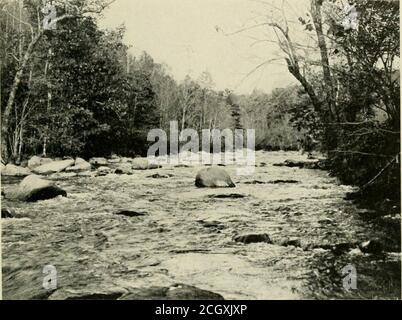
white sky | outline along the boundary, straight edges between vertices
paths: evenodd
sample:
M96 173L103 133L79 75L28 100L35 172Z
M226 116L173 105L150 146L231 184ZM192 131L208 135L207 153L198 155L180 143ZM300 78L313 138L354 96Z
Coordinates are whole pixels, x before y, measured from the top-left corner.
M210 72L216 85L216 89L229 88L238 93L249 93L255 88L268 92L277 87L282 87L295 81L288 71L282 60L261 67L251 75L246 77L254 68L266 60L278 57L279 50L276 44L262 42L252 45L255 40L249 37L256 36L259 40L264 37L263 28L248 31L230 36L225 35L254 24L257 20L261 22L261 16L270 8L263 1L247 0L117 0L104 13L104 18L100 20L100 26L104 28L114 28L122 24L126 25L126 34L125 43L131 46L131 52L135 55L139 55L142 51L146 51L159 63L166 63L170 68L172 74L179 82L189 73L195 80L205 69ZM297 1L299 6L304 0L292 0L292 6ZM294 8L288 12L296 12L300 9ZM283 2L278 0L273 2Z

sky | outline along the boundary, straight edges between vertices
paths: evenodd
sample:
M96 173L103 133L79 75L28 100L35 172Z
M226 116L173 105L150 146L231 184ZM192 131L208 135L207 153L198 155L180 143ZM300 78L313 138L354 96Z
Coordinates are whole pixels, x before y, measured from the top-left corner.
M211 74L217 90L230 89L237 93L250 93L255 89L264 91L268 93L273 89L295 83L294 79L289 73L281 56L277 44L266 42L255 42L262 39L273 39L271 32L266 28L255 28L238 33L234 33L261 21L269 6L262 1L250 0L117 0L106 10L99 22L101 28L113 28L125 24L126 30L125 43L130 46L130 52L138 57L144 50L154 58L155 62L168 64L170 72L176 80L181 81L188 74L196 80L205 69ZM265 64L258 68L256 67L270 59L278 59Z

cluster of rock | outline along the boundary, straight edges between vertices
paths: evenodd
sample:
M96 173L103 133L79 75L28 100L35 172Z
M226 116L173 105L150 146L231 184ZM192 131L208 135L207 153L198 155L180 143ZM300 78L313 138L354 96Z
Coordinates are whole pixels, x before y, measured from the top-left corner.
M57 180L79 176L102 176L113 173L118 174L132 174L134 170L145 170L158 168L159 166L151 163L145 158L128 158L112 157L111 159L101 158L92 158L88 161L78 157L75 159L70 158L62 159L56 159L34 156L20 166L15 165L10 163L6 165L1 164L1 176L25 177L18 186L9 188L4 191L5 198L12 200L29 201L33 201L50 199L59 196L67 196L67 192L54 184L53 180Z
M132 174L134 170L141 170L154 169L160 167L157 165L149 162L147 158L127 158L113 157L110 159L99 157L92 158L87 161L78 157L75 160L71 158L63 159L54 159L34 156L22 165L18 166L10 163L6 165L1 164L1 174L4 176L17 176L21 177L33 174L46 175L54 175L54 178L58 178L78 176L90 176L105 175L110 173L123 174Z
M60 187L56 186L54 182L44 179L39 176L35 175L29 175L22 180L20 184L16 187L8 189L5 193L5 198L12 200L16 200L32 202L40 200L44 200L53 198L59 196L67 196L67 192Z
M223 296L217 293L199 288L194 286L178 283L180 284L174 284L170 286L156 286L141 288L132 288L128 289L120 288L112 288L103 291L91 290L79 292L73 290L65 289L57 290L50 295L47 299L52 300L224 300Z
M273 166L284 167L296 168L315 169L327 170L328 169L328 165L326 160L322 159L318 159L303 161L287 159L282 163L277 163L273 164Z
M397 248L378 239L372 239L362 242L345 242L328 244L303 243L299 238L290 238L280 239L273 241L268 234L264 233L262 234L249 234L235 235L233 238L234 241L246 244L257 243L265 243L278 245L286 247L291 246L300 248L305 251L316 249L328 250L337 255L349 253L381 254L385 252L400 252L400 248Z

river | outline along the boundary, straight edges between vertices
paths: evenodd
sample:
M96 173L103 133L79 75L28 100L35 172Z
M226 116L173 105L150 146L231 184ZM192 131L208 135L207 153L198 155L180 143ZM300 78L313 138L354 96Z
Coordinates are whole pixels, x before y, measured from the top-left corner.
M287 159L306 159L297 152L257 152L256 169L252 176L236 176L234 166L225 167L236 183L236 188L220 189L200 189L195 187L194 178L201 166L179 168L171 166L153 170L136 171L133 175L110 175L99 177L78 177L57 181L67 192L69 196L33 203L13 202L2 199L2 207L14 208L19 218L2 219L3 299L62 299L97 292L111 292L120 288L144 288L182 283L219 293L226 299L399 299L401 295L401 274L400 253L391 251L380 254L367 254L353 248L341 252L325 249L325 244L354 243L376 238L387 242L400 243L400 230L372 211L344 199L347 192L355 191L353 187L342 185L325 171L272 166ZM44 266L50 264L57 268L57 290L48 295L42 287ZM274 242L244 244L233 241L234 235L267 233ZM342 268L349 264L356 268L357 289L346 290L343 286ZM277 243L286 238L299 240L302 246L284 246ZM133 210L145 214L135 217L114 214L121 210ZM163 178L149 177L156 173L170 176ZM16 181L4 180L3 188Z

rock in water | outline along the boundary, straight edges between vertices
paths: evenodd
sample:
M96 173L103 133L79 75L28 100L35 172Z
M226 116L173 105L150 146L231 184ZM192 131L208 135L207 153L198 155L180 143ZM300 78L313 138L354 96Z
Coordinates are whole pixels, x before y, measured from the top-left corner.
M382 242L376 239L372 239L374 240L369 240L360 244L359 247L362 252L367 253L378 254L384 251L384 246Z
M192 286L183 284L176 284L170 287L154 287L133 289L128 293L118 299L125 300L224 300L224 298L219 294Z
M2 168L1 175L8 176L27 176L31 174L31 171L27 168L22 167L11 164L8 164Z
M66 159L68 160L55 161L42 165L33 169L34 173L46 175L49 174L60 172L73 165L74 165L74 160L72 159Z
M71 172L81 172L90 171L91 169L91 164L83 159L78 157L75 160L74 166L73 166L66 168L66 171Z
M132 168L131 163L122 163L120 164L119 164L115 171L116 174L132 174Z
M195 185L198 187L212 187L210 188L219 187L235 187L235 185L231 179L229 175L224 169L215 167L203 169L197 173L195 180Z
M130 217L135 217L147 215L145 214L147 213L135 211L129 210L123 210L118 212L117 212L114 214L121 215L122 215Z
M35 175L30 175L22 180L18 187L10 192L6 192L6 198L11 199L31 202L41 200L51 199L60 195L67 196L66 191L58 187L51 181L45 180Z
M15 216L15 212L13 210L6 208L2 208L1 211L1 218L11 218Z
M248 234L246 235L242 235L236 236L232 239L237 242L241 242L246 244L253 243L263 242L268 243L272 243L272 242L268 234Z
M132 169L137 170L155 169L161 167L156 164L151 164L147 158L134 158L132 161Z
M106 166L100 166L97 170L97 175L100 176L104 176L112 172L112 169Z
M32 156L28 161L28 168L32 170L33 169L42 165L52 162L53 160L49 158L44 158L37 156Z
M94 157L89 160L89 163L96 166L106 166L108 165L108 161L105 158L101 157Z

